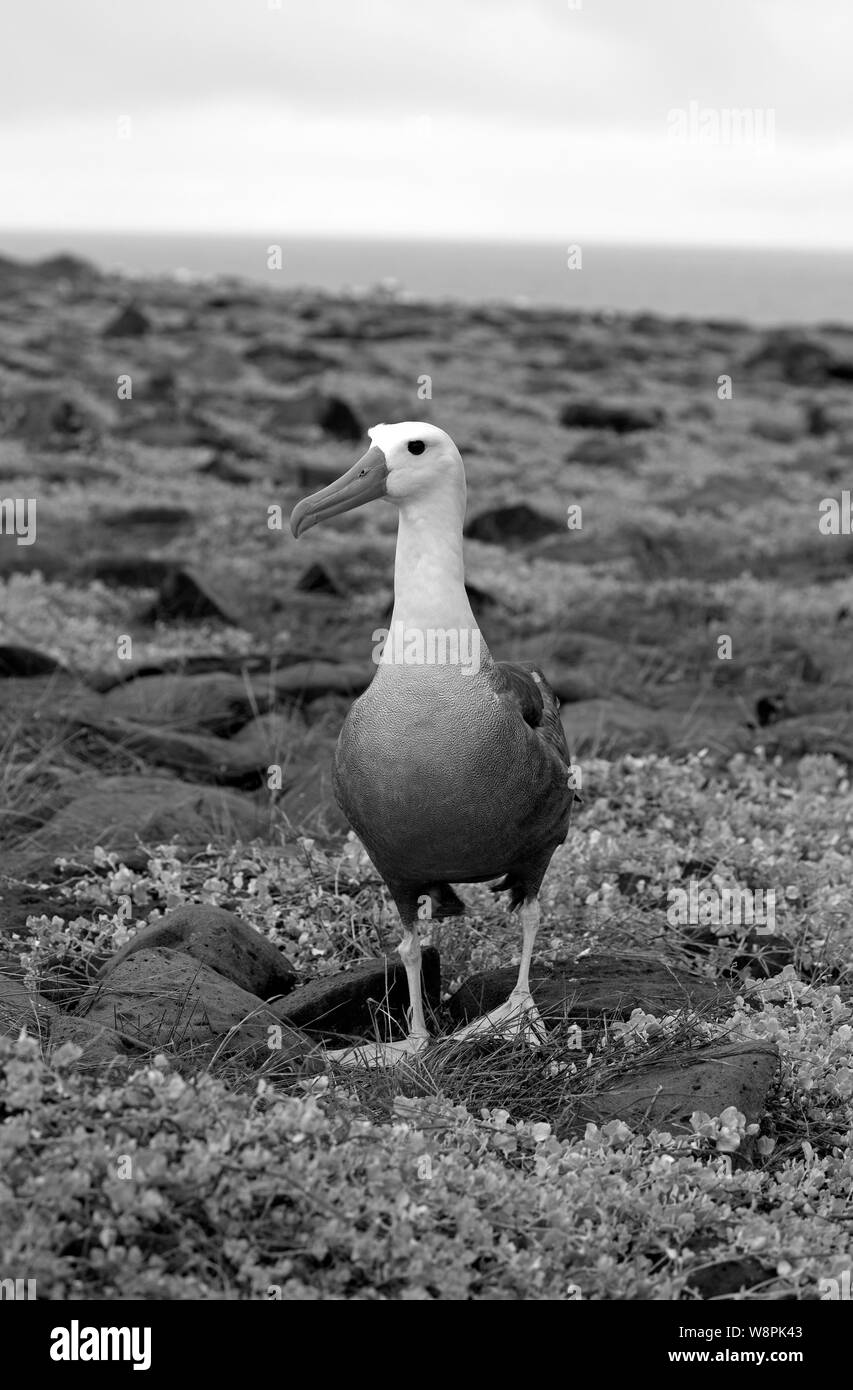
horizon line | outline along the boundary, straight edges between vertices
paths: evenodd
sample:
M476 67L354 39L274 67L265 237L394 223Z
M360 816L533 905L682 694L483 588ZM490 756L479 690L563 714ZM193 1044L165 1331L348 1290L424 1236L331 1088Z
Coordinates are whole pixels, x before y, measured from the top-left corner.
M506 247L559 247L578 245L611 249L713 252L774 252L786 254L853 254L853 243L816 243L763 241L759 240L702 242L690 239L671 241L640 238L635 240L599 235L586 236L579 233L573 241L553 235L543 236L520 235L487 237L462 233L442 233L426 236L404 233L380 234L356 231L292 231L277 233L258 228L208 229L187 227L177 228L119 228L83 227L59 231L50 227L0 227L0 238L50 237L60 243L65 238L95 237L110 238L132 237L156 240L174 238L215 241L275 237L282 241L362 242L368 244Z

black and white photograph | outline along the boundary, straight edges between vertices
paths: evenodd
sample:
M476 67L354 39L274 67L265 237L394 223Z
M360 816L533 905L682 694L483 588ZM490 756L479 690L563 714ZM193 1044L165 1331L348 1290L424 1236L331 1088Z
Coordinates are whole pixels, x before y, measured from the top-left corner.
M34 1374L175 1373L192 1316L199 1377L236 1354L241 1372L272 1373L285 1302L568 1303L566 1333L597 1373L657 1374L676 1363L815 1367L844 1342L830 1303L853 1299L853 15L847 0L649 0L204 0L8 0L0 19L0 1291L5 1336Z

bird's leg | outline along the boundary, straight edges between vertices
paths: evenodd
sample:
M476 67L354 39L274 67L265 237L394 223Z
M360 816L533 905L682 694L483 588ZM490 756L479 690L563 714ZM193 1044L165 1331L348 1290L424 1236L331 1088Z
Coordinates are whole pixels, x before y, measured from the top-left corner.
M408 1041L412 1044L414 1050L422 1050L430 1040L424 1014L421 978L421 963L422 957L417 923L407 928L404 924L404 937L397 949L406 970L410 1000Z
M496 1033L502 1035L521 1035L532 1047L540 1046L545 1033L544 1025L530 991L529 974L534 947L540 921L540 911L538 899L531 899L523 904L520 911L523 930L523 945L518 977L510 997L504 1004L475 1020L453 1035L455 1041Z
M409 1034L402 1042L368 1044L327 1053L328 1058L344 1066L365 1067L392 1066L416 1056L426 1048L429 1038L424 1013L421 980L421 950L416 920L410 924L403 923L403 939L397 948L406 970L410 1003L409 1016Z

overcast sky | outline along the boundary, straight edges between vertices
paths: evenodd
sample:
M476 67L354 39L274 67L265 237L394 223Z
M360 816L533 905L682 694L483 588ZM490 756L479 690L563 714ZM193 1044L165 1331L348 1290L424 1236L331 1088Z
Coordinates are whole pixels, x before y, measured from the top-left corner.
M282 0L278 10L264 0L3 0L0 22L0 228L17 229L256 232L270 239L303 232L696 243L853 246L853 3L849 0L647 0L493 0ZM725 111L754 111L754 141L725 139ZM691 111L692 129L674 113Z

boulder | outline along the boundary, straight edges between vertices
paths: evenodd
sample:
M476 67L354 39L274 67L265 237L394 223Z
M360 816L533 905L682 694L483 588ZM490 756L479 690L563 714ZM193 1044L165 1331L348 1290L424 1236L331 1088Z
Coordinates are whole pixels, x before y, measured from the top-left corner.
M64 281L74 285L90 287L100 278L100 273L95 266L84 259L68 253L59 253L27 266L28 271L35 281L48 282Z
M115 686L103 695L103 715L118 718L165 726L172 730L203 730L226 734L242 726L256 711L251 689L238 676L222 672L211 672L192 675L173 673L140 677Z
M330 354L321 354L305 343L291 341L266 339L246 351L245 359L276 383L297 383L306 377L320 374L337 364L336 358Z
M132 1040L126 1040L113 1028L82 1018L56 1012L50 1020L45 1040L45 1054L48 1061L54 1052L67 1043L72 1043L81 1048L82 1052L76 1064L78 1068L102 1068L124 1058L135 1049Z
M566 459L566 463L586 465L595 469L613 468L626 472L633 472L646 456L646 446L643 441L635 438L623 438L609 429L598 431L590 429L589 433L581 436Z
M318 428L331 437L348 442L359 442L365 434L363 425L350 405L340 397L327 395L313 385L306 388L298 388L279 396L271 408L266 421L266 431L273 434L295 430L300 433L306 429Z
M241 617L238 606L234 599L221 591L216 582L195 568L187 567L177 567L169 571L160 582L157 595L153 603L141 616L141 621L148 623L179 620L194 621L213 619L237 626L241 626Z
M304 570L297 581L296 586L298 591L317 593L338 597L345 597L348 592L348 587L341 577L338 567L324 560L313 563Z
M221 652L182 652L173 656L163 655L159 659L140 663L120 662L113 672L104 672L88 677L90 684L99 690L105 691L143 677L169 675L192 676L218 674L266 676L270 671L301 661L313 659L313 651L299 649L280 651L260 650L248 653L228 654ZM118 665L123 668L119 673Z
M763 376L768 376L796 386L821 386L836 380L853 381L853 360L840 357L833 348L804 331L775 329L765 335L753 353L746 359L745 366Z
M100 712L102 698L93 690L60 668L45 675L8 675L0 681L0 740L36 721L41 728L60 727L70 719Z
M124 553L115 555L110 554L95 556L85 561L80 570L81 575L98 580L109 587L156 588L172 575L177 567L174 561L144 554L131 554Z
M0 678L18 677L25 679L47 675L53 672L59 672L64 670L60 663L47 654L27 647L4 645L0 645Z
M101 968L100 978L108 978L125 961L141 950L159 949L180 951L194 958L249 993L265 999L288 994L293 990L297 977L294 967L280 950L242 919L229 911L209 905L186 904L169 912L166 916L145 926Z
M18 544L18 539L12 532L0 531L0 576L12 573L29 573L40 572L48 579L66 578L74 567L73 557L69 555L67 547L60 541L46 540L41 536L41 523L39 520L39 535L34 544Z
M161 948L139 950L116 966L97 989L90 992L81 1005L80 1013L91 1022L115 1029L147 1049L169 1046L178 1049L202 1045L223 1045L223 1051L258 1052L298 1064L306 1057L312 1045L307 1038L278 1017L257 997L185 952Z
M398 1030L405 1030L409 997L405 969L399 958L384 957L356 965L350 970L317 979L300 987L272 1006L276 1015L292 1025L331 1042L353 1037L386 1036L389 1016ZM437 1010L440 998L440 957L435 947L425 947L422 952L422 976L426 1007Z
M258 753L254 744L236 744L234 740L162 729L128 720L88 718L80 722L80 727L94 731L123 750L134 753L154 765L170 768L188 780L249 787L258 785L261 773L267 765L262 754Z
M318 421L321 428L325 433L336 439L351 442L359 442L365 434L365 428L356 414L346 401L332 395L324 401Z
M315 661L295 663L272 674L269 681L275 700L292 699L306 702L329 693L351 696L359 694L366 688L375 673L375 666L371 663L346 662L338 663L327 661Z
M618 753L644 754L653 751L662 751L669 745L674 725L672 712L664 708L650 708L624 698L615 696L611 698L581 698L570 703L561 716L569 744L574 755L591 751L598 756L611 756Z
M798 759L807 754L830 754L853 767L853 712L840 709L779 719L768 723L756 740L765 747L769 755L777 755L790 759Z
M745 1256L738 1258L716 1260L712 1263L703 1263L694 1271L690 1271L686 1285L702 1300L712 1300L739 1294L776 1277L775 1267L764 1265L754 1257Z
M0 1035L17 1037L23 1029L32 1035L38 1035L46 1025L52 1012L49 1006L36 996L31 995L17 976L0 972Z
M80 905L74 901L35 887L8 883L0 880L0 936L10 936L14 933L21 935L26 934L26 924L29 917L58 916L68 923L81 915Z
M195 519L194 513L183 506L165 503L135 504L105 513L101 516L100 520L111 528L135 528L140 527L171 528L179 528L192 524Z
M294 725L294 715L275 710L259 716L245 725L228 742L242 751L260 767L286 763L290 751L304 734L304 725L300 734L299 722Z
M659 1017L681 1011L712 1008L721 1000L733 998L729 989L697 974L661 964L655 957L641 955L591 956L579 960L537 964L531 968L531 993L547 1025L553 1026L562 1021L588 1026L602 1023L606 1019L624 1019L636 1008ZM516 967L504 967L476 974L465 980L448 1002L449 1013L457 1024L466 1023L494 1009L509 997L517 976Z
M211 458L199 468L198 473L203 476L211 477L225 483L243 486L250 482L250 474L235 460L234 456L224 449L217 449Z
M86 778L86 788L60 809L20 847L7 855L9 870L21 876L48 869L56 857L61 856L89 863L96 844L125 856L135 854L140 844L166 842L177 836L185 847L201 847L218 836L247 841L268 834L269 810L246 795L223 789L183 783L175 779L104 777L92 784Z
M585 398L566 403L560 414L560 424L566 428L609 430L621 434L654 429L660 427L664 421L663 413L658 408L647 405L602 400L598 398Z
M90 396L86 390L77 385L58 386L39 385L23 391L17 396L7 426L8 433L24 440L34 448L65 449L88 448L100 440L104 432L113 427L113 416L101 402Z
M465 535L472 539L510 547L538 541L546 537L565 532L566 526L552 517L543 514L524 502L490 509L474 516L465 526Z
M764 1113L767 1094L776 1077L780 1057L774 1043L739 1041L695 1049L635 1068L597 1094L586 1096L574 1107L571 1122L558 1126L564 1132L581 1133L589 1121L601 1125L620 1119L634 1129L667 1131L676 1135L692 1132L690 1117L697 1110L715 1118L731 1105L744 1114L747 1124L757 1123Z
M151 331L152 323L148 316L135 304L129 303L117 312L110 320L102 331L104 337L119 337L124 338L145 336Z
M182 392L179 379L174 370L166 367L150 373L143 387L144 397L146 401L154 402L168 410L177 408L181 399Z

